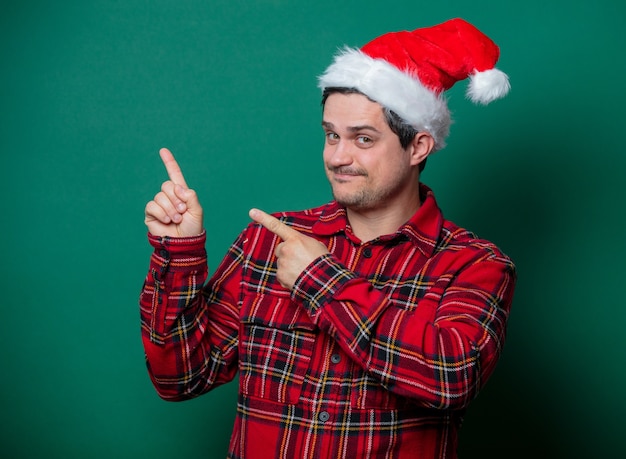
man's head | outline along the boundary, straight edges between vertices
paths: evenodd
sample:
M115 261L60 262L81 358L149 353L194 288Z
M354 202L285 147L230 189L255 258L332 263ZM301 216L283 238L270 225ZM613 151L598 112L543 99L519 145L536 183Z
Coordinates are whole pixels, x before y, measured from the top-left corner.
M414 127L405 121L398 115L389 108L381 106L385 119L391 131L397 135L400 143L403 148L406 149L414 139L418 132ZM324 107L327 99L332 93L349 94L361 94L371 100L369 97L358 90L354 88L338 88L333 87L329 88L325 88L322 95L322 107ZM425 158L419 165L419 171L422 172L426 164L427 158Z
M460 80L469 78L468 96L474 102L486 104L505 95L509 89L508 76L495 68L499 55L499 49L490 39L472 25L460 19L454 19L432 27L406 32L389 33L372 40L360 49L346 48L337 55L333 62L319 79L319 86L324 91L330 88L348 88L355 89L394 114L418 132L428 132L435 141L434 150L443 149L451 121L444 92Z
M335 200L352 211L374 211L382 209L401 212L409 210L411 214L419 204L419 177L420 167L434 147L434 141L430 133L416 132L410 127L398 127L398 118L389 115L389 111L359 92L350 89L342 90L328 90L325 96L322 124L326 136L323 155L324 164Z

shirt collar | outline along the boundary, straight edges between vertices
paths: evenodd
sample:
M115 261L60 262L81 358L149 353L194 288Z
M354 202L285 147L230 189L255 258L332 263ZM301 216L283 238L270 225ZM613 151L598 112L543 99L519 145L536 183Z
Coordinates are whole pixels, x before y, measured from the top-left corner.
M420 192L421 206L417 211L396 233L379 237L382 242L404 237L413 242L425 256L431 257L439 239L444 220L442 213L437 204L434 194L431 189L424 184L420 184ZM323 208L319 220L312 226L313 233L322 236L329 236L343 232L350 239L356 243L360 242L352 232L347 218L346 209L333 200Z

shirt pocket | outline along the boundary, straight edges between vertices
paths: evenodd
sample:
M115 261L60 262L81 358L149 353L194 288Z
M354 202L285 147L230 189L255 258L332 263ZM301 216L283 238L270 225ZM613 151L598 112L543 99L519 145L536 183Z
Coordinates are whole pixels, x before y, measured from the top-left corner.
M290 299L288 291L284 295L274 292L270 294L262 294L250 295L250 302L244 302L240 339L240 383L242 395L283 403L296 404L301 396L303 383L308 372L312 357L317 327L312 323L304 309Z

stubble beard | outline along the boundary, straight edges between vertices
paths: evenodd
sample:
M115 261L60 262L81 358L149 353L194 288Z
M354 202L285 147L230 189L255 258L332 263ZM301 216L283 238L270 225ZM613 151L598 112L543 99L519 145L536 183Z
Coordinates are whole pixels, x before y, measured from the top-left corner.
M358 209L363 209L370 206L373 198L372 193L363 185L357 190L350 192L339 192L337 189L345 183L332 177L334 173L358 176L367 181L368 176L366 171L354 169L349 167L328 167L327 174L334 200L340 205L347 208Z
M332 193L335 200L339 205L350 209L362 211L375 209L384 206L387 198L393 194L393 190L383 189L375 189L368 186L367 182L354 191L340 191L337 189L341 184L331 184ZM366 175L364 178L367 179Z
M360 175L365 181L356 190L339 192L337 188L342 187L342 182L338 181L335 183L329 174L329 179L334 200L341 206L357 211L372 210L386 207L387 203L391 201L394 196L398 195L402 187L400 182L384 187L373 187L368 181L368 174L364 171L351 171L356 175ZM332 169L328 172L334 172Z

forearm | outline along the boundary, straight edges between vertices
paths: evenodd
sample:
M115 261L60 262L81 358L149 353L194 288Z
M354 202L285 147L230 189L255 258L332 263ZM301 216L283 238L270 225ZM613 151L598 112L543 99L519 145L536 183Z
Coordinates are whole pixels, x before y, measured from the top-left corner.
M142 335L149 373L159 395L165 399L180 400L197 396L226 381L232 379L236 365L231 364L236 353L236 339L237 321L233 317L229 306L224 304L208 308L202 289L207 277L207 264L204 246L205 234L192 238L162 238L150 236L149 241L155 249L151 257L150 269L146 278L140 300Z
M299 280L294 292L320 328L331 335L353 359L390 391L413 399L424 406L443 409L465 407L482 386L493 370L503 344L514 279L511 265L497 261L481 264L480 268L471 269L456 278L457 285L443 277L433 285L412 305L389 294L387 287L376 288L366 279L357 277L331 257L320 258Z

